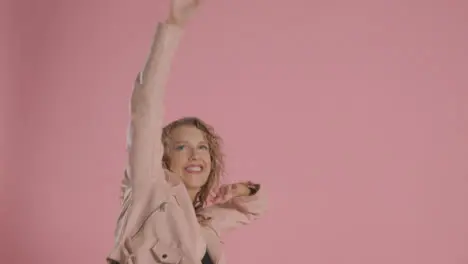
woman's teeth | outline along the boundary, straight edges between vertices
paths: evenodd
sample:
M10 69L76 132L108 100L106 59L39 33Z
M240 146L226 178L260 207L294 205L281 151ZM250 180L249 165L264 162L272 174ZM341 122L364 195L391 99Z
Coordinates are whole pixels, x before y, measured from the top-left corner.
M191 172L198 172L202 171L202 167L200 166L189 166L185 168L186 171Z

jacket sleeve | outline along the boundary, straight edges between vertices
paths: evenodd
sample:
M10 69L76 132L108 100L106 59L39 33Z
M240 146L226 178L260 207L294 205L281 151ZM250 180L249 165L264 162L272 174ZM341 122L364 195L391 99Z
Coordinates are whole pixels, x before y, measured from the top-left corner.
M131 112L131 116L128 139L128 165L126 172L128 178L127 187L131 187L132 199L134 201L138 200L140 196L145 196L145 191L154 184L165 184L164 173L160 162L163 154L163 147L160 140L162 129L163 117L164 89L166 85L174 55L180 39L182 31L178 26L160 23L153 41L148 58L143 71L139 73L135 81L130 104Z
M130 102L131 117L127 133L127 145L128 163L121 184L121 211L118 218L115 233L115 243L118 244L124 234L132 205L140 199L145 198L147 187L152 186L162 186L166 184L161 162L163 147L160 140L163 118L163 102L164 90L170 70L172 59L177 48L182 31L178 26L159 23L144 70L140 72L135 80ZM161 187L159 191L165 191Z
M210 206L201 211L200 215L207 221L207 225L220 237L227 232L231 231L241 226L246 225L259 218L266 212L267 208L265 193L264 193L263 186L255 195L238 197L232 199L225 203Z
M130 183L130 179L125 170L124 174L124 178L121 183L121 198L120 196L121 204L121 210L118 218L116 227L115 232L115 244L118 244L121 239L123 235L123 232L127 222L129 209L132 203L131 188Z

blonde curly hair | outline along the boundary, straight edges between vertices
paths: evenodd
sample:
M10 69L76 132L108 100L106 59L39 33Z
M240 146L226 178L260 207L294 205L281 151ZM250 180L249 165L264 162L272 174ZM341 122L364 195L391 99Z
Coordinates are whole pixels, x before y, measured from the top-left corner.
M170 136L173 130L181 126L192 126L202 131L208 143L211 160L211 169L206 183L201 188L195 197L193 204L196 212L205 207L213 189L219 186L220 180L224 173L224 156L221 150L222 144L222 139L217 135L212 127L197 117L184 117L170 123L163 128L161 139L164 149L164 153L162 159L162 166L166 169L170 169L170 161L168 153L169 151L169 144Z

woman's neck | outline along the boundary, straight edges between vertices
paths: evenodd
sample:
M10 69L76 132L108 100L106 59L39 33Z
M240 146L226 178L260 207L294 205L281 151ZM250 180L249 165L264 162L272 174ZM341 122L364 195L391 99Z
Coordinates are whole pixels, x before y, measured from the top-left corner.
M187 189L189 196L192 202L193 203L195 199L197 194L199 191L199 189Z

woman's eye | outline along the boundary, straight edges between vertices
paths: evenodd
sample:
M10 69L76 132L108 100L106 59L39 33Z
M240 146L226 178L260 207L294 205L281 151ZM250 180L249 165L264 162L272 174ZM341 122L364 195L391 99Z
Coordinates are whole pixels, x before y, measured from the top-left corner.
M177 145L175 149L178 150L183 150L185 146L183 145L178 145L178 147Z
M206 145L202 145L200 146L199 147L199 148L204 150L208 150L210 148Z

